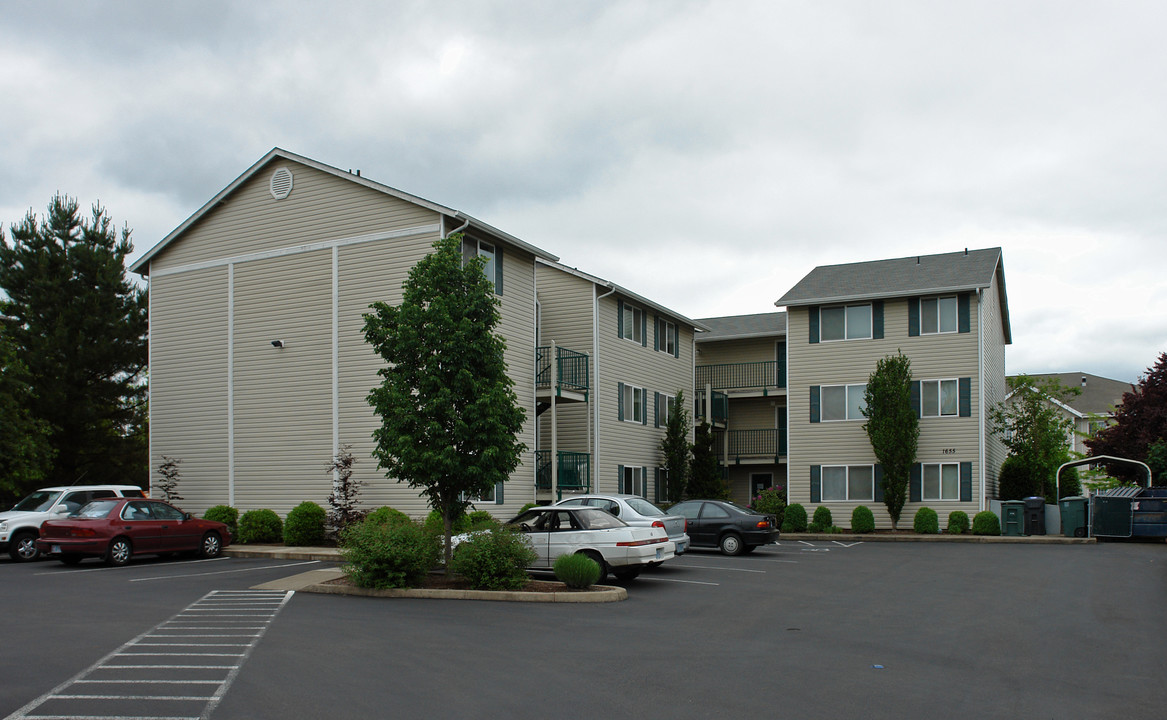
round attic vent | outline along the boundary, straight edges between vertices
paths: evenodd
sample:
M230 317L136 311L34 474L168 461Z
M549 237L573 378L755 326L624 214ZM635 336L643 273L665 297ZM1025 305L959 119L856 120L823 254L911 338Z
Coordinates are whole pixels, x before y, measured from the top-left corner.
M272 174L270 181L270 192L274 199L278 200L286 198L291 193L293 186L293 176L290 170L285 167L281 167Z

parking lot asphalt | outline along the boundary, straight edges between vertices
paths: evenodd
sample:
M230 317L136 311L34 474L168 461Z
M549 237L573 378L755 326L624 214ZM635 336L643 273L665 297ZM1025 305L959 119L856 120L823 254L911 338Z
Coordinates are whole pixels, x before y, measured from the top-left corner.
M627 584L628 601L593 606L357 598L295 593L282 605L206 716L214 718L509 717L593 718L650 714L673 718L760 717L963 718L1162 718L1167 700L1167 658L1162 651L1167 617L1167 545L1105 543L1088 545L934 544L787 539L736 559L695 550ZM0 666L0 717L34 717L38 710L19 711L133 640L179 617L212 592L246 591L329 563L291 558L233 558L207 562L137 560L127 568L0 563L8 604L5 645ZM111 702L68 690L71 712L103 715ZM152 699L131 712L171 717L175 701Z

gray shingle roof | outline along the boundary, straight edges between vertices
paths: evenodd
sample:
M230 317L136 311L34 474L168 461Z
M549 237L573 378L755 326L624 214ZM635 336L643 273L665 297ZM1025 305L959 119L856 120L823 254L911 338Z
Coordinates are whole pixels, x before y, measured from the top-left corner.
M948 253L816 267L775 303L779 306L813 305L861 299L875 299L972 290L989 287L1001 261L1001 248L989 248Z
M698 343L712 341L741 338L775 336L784 336L786 332L786 312L773 312L759 314L715 317L697 320L709 328L708 332L698 335L696 339Z
M1109 414L1115 406L1121 403L1124 393L1133 391L1133 384L1082 372L1034 374L1029 376L1036 379L1056 379L1065 387L1078 387L1082 393L1063 402L1081 414Z

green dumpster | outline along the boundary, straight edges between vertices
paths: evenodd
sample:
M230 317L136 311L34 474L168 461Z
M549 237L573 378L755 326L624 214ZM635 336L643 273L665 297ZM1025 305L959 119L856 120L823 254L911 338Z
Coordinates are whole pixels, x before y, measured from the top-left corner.
M1024 536L1025 502L1020 500L1013 501L1001 501L1001 525L1002 535L1007 536Z
M1062 532L1064 537L1085 537L1087 528L1088 498L1079 496L1073 496L1060 499L1059 504Z

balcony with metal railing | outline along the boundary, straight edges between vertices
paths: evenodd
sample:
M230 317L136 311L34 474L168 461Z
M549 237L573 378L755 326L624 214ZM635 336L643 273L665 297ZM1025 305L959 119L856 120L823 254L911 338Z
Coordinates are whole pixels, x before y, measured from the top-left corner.
M787 453L787 433L785 428L772 428L774 429L730 430L717 434L716 443L719 462L723 464L762 463L778 463Z
M764 396L786 388L786 363L782 360L739 363L696 365L696 388L703 388L709 386L716 390L740 392L752 391Z
M563 491L586 492L590 489L590 479L591 475L590 464L591 454L566 451L559 451L555 454L557 458L557 500L561 499ZM536 487L540 490L551 490L553 482L552 473L552 450L540 450L535 452L536 464Z
M536 382L536 391L538 398L546 400L553 398L557 400L586 401L589 389L589 358L588 354L553 345L537 347L535 360Z
M694 417L698 423L703 422L708 422L714 427L724 428L728 422L729 406L729 397L726 393L715 390L711 392L710 401L706 404L705 391L699 388L695 393L694 404ZM708 412L710 417L706 417L706 405L710 406Z

